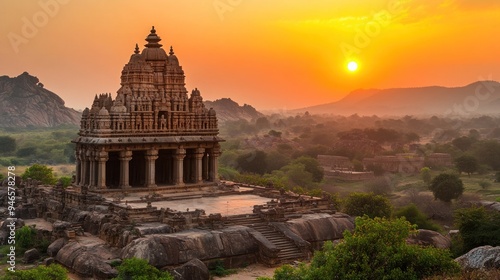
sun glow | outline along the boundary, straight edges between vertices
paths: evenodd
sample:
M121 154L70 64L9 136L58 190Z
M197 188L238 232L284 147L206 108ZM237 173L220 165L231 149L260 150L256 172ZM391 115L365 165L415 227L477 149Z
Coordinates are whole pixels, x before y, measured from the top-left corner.
M357 62L353 61L351 61L347 64L347 68L350 72L354 72L358 69L358 65Z

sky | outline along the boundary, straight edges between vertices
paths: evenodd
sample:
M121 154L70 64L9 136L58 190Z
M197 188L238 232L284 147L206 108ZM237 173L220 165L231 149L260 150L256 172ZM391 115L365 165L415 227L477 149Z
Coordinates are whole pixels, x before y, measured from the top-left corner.
M69 107L81 109L91 105L95 94L110 92L114 97L119 88L121 70L128 61L136 43L142 48L153 24L165 49L172 46L185 72L188 92L197 87L206 101L229 97L241 105L245 103L262 110L282 110L299 108L336 101L355 89L431 86L463 86L478 80L500 80L500 0L315 0L185 0L181 1L167 0L27 0L23 1L5 0L0 2L0 75L17 76L25 71L39 78L46 88L60 95ZM358 70L351 72L346 68L350 60L358 63Z

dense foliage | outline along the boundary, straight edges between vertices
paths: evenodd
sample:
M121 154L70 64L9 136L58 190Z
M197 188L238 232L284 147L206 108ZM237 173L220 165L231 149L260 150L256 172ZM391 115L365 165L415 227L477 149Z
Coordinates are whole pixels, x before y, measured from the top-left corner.
M475 157L468 155L463 155L455 159L455 165L457 169L460 173L464 172L468 174L470 177L470 175L478 170L479 166L477 159Z
M430 247L422 247L415 245L408 245L405 240L415 228L403 219L389 220L381 218L371 219L365 216L356 218L356 224L354 232L345 231L343 241L335 246L330 242L325 243L323 250L315 253L310 266L302 265L296 268L286 265L276 270L272 279L277 280L342 279L375 279L379 280L400 279L414 280L435 275L450 275L459 271L459 266L451 257L449 251Z
M475 207L471 208L465 208L457 210L455 214L455 222L460 234L463 248L460 253L464 253L476 247L485 245L500 246L500 213L496 211L488 210L482 207Z
M415 204L411 204L397 210L394 215L396 217L403 217L412 224L416 225L418 229L426 229L430 230L439 231L439 226L433 222L423 213L419 210Z
M390 201L385 197L371 193L351 193L346 199L344 203L344 212L352 216L361 216L366 215L371 218L380 217L385 217L387 218L391 216L392 208Z
M67 270L58 264L51 264L50 266L46 266L40 265L35 268L27 270L17 270L14 272L7 272L5 276L0 277L0 279L5 280L48 280L46 279L55 280L65 280L69 279L67 275Z
M117 267L118 273L119 271L118 277L114 278L114 280L171 280L175 279L167 272L161 271L155 267L150 265L147 260L135 258L131 258L129 259L125 259L120 266Z
M459 179L458 175L454 174L442 173L434 178L431 182L429 188L433 193L435 198L445 202L449 202L453 199L455 199L461 196L464 190L463 182Z
M40 181L44 184L54 184L56 183L56 179L53 173L53 169L44 165L39 164L35 164L33 165L27 169L25 171L21 176L24 180L29 178Z

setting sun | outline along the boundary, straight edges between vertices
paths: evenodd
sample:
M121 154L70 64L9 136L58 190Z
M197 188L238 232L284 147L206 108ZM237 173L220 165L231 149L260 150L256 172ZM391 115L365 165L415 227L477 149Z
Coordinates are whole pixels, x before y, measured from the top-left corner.
M349 71L353 72L357 70L358 69L358 65L357 62L353 61L352 61L348 63L347 67Z

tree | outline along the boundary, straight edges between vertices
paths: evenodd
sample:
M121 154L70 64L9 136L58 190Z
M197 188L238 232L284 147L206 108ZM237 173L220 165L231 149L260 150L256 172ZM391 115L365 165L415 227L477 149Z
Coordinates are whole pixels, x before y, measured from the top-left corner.
M35 268L27 270L17 270L17 268L15 272L8 271L6 275L1 279L8 280L44 280L48 279L55 280L68 280L67 272L65 268L58 264L52 264L48 266L40 265Z
M453 199L455 199L461 196L464 190L463 182L459 179L458 175L445 173L442 173L434 178L431 182L429 188L433 193L435 198L445 202L449 202Z
M464 172L468 174L470 178L470 174L476 172L478 169L479 165L476 158L472 156L468 155L464 155L455 159L455 163L456 167L460 173Z
M16 143L15 139L9 136L0 136L0 153L9 153L15 151L16 147Z
M439 231L439 227L436 224L429 220L429 218L423 213L419 210L415 204L411 203L411 204L400 209L395 213L395 217L403 217L412 224L414 224L420 229L426 229L435 231Z
M125 259L120 266L117 267L118 272L118 277L114 278L114 280L171 280L175 279L167 272L164 272L159 270L155 267L149 264L147 260L135 258L131 258L129 259Z
M420 175L425 184L428 185L430 184L432 178L431 171L429 167L423 167L420 171Z
M461 137L457 138L456 137L453 141L452 139L452 144L457 148L463 151L465 151L469 150L474 142L474 140L468 137L464 136Z
M463 251L460 253L464 253L474 248L485 245L500 246L500 212L492 210L487 210L483 207L473 207L471 208L464 208L460 209L455 212L455 222L463 242Z
M371 218L378 217L390 217L391 215L392 207L389 200L382 196L371 193L351 193L347 198L345 202L344 211L348 214L354 216L361 216L366 215Z
M267 117L261 117L257 119L255 125L256 123L256 126L259 130L266 129L270 127L270 123Z
M258 150L254 150L254 151L238 156L236 160L237 166L241 171L246 172L259 174L261 175L265 173L267 169L266 163L266 159L267 155L265 152Z
M22 251L29 249L34 247L36 243L36 232L34 228L28 226L24 226L17 230L16 231L16 243Z
M312 178L313 182L321 182L323 178L324 174L323 168L322 168L317 160L313 158L309 157L302 156L292 161L292 164L298 163L304 165L306 171L312 174Z
M25 171L21 176L24 180L29 178L40 181L44 184L54 184L56 183L56 179L53 173L53 169L41 164L35 164L33 165L27 169Z
M378 177L371 180L365 183L366 190L369 192L372 192L377 195L387 195L391 193L392 191L392 181L390 177L389 176L386 176L382 177Z
M414 232L414 227L408 222L403 219L389 220L381 218L371 219L365 216L356 218L354 232L344 231L344 240L334 246L331 241L326 242L322 250L315 253L310 265L300 265L297 269L287 265L277 269L273 277L274 280L344 279L350 280L359 279L421 279L431 276L450 276L460 271L460 267L451 257L449 251L430 247L421 247L417 245L411 245L406 243L409 234Z

